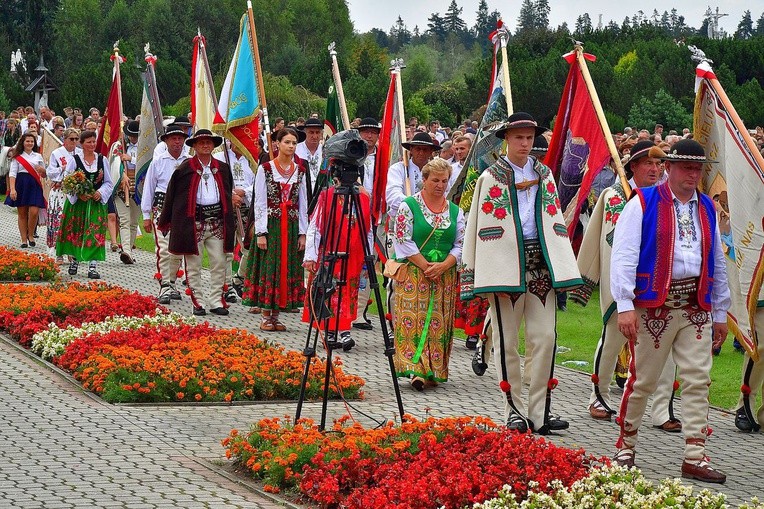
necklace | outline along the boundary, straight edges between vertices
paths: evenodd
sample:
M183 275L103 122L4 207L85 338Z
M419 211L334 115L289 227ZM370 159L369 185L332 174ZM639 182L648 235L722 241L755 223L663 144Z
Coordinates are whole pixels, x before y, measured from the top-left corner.
M427 200L423 194L422 198L424 202L428 209L434 213L439 214L441 214L446 211L448 204L446 199L444 197L443 201L443 205L439 213L436 209L430 206L427 202Z
M274 163L277 170L286 180L289 180L295 171L296 167L292 161L290 161L288 171L286 172L283 170L278 160L274 160Z

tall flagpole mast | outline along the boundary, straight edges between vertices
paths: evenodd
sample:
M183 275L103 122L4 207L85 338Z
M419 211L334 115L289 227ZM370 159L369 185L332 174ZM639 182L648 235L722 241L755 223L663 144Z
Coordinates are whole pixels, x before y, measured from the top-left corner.
M499 21L500 25L497 30L500 43L500 50L502 55L503 63L502 69L503 69L504 92L507 105L507 112L508 116L513 114L513 103L510 82L509 67L507 51L507 44L509 35L506 27L500 19Z
M344 130L350 129L350 123L345 100L344 92L337 59L337 53L335 49L335 42L333 42L327 47L332 60L332 71L333 77L337 91L339 102L340 111L342 119Z
M123 106L121 88L121 82L120 63L122 62L122 58L119 53L119 39L113 44L113 54L111 58L114 62L114 78L117 82L118 113L120 133L123 131L124 124L123 119L124 118L123 111ZM120 154L124 154L124 143L120 143Z
M400 142L403 143L407 141L405 129L406 125L405 121L404 104L402 90L401 70L406 67L402 58L399 58L391 60L391 71L395 78L396 84L396 100L398 108L398 112L399 116L398 120L400 127L399 131L400 135ZM408 165L408 151L404 149L404 161L407 167Z
M606 141L610 154L627 198L628 199L632 192L611 133L609 131L608 124L597 93L595 88L584 57L582 44L576 43L574 49L576 54L576 58L580 68L596 114L604 137Z
M265 93L258 45L252 6L251 0L247 0L247 13L249 22L250 42L255 61L257 76L257 84L259 91L260 99L262 106L262 111L266 134L267 143L270 159L273 159L273 147L270 138L271 133L268 114L266 98Z

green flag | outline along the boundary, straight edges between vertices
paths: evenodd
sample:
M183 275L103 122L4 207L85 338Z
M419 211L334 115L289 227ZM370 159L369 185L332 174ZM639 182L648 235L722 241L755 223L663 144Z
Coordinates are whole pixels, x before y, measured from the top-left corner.
M334 85L332 83L328 90L326 113L324 119L324 139L326 139L337 132L343 127L338 96Z

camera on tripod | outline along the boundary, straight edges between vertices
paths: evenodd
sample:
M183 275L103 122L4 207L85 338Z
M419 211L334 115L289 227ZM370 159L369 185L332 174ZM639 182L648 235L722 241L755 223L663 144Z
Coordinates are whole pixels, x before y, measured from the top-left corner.
M352 129L337 133L325 141L323 150L325 157L329 159L330 172L331 178L337 178L342 184L347 185L353 184L358 178L365 159L367 154L367 147L366 143L360 136L357 130Z

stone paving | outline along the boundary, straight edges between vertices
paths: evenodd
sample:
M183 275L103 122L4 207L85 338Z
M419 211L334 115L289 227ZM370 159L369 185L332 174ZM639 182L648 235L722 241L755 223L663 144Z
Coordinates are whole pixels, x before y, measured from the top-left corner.
M80 388L66 376L44 364L8 340L0 344L0 507L121 507L132 508L209 507L276 508L288 504L258 492L254 483L230 474L220 441L233 428L243 430L262 417L294 416L295 401L241 405L110 405ZM416 416L484 415L501 422L503 406L491 365L485 377L475 377L470 366L471 353L458 342L453 349L449 382L424 393L416 393L406 383L400 384L405 411ZM729 474L725 486L696 485L724 492L733 505L763 494L759 483L762 435L746 435L735 430L733 414L712 408L709 419L714 432L707 448L715 466ZM616 424L591 420L585 407L590 389L589 375L559 366L555 374L561 383L554 393L553 410L572 422L569 430L549 438L560 446L581 447L595 455L613 455L617 431ZM341 354L345 369L366 379L366 400L350 402L352 415L367 426L386 419L398 419L388 362L383 353L383 344L378 324L373 332L353 332L358 345L349 354ZM679 476L683 445L681 435L664 433L651 428L647 417L637 453L637 464L650 479ZM104 280L151 295L159 289L152 277L155 271L153 254L138 251L136 265L121 265L116 254L109 252L98 268ZM259 333L259 319L237 303L228 317L207 316L208 321L219 326L245 328L292 349L303 350L307 328L296 314L281 314L290 331L283 333ZM18 246L15 210L0 205L0 244ZM310 402L303 407L303 416L319 420L321 404ZM328 422L346 413L342 402L329 402ZM189 299L170 305L177 312L191 314ZM77 276L62 275L64 279L86 280L86 269ZM44 251L44 228L40 228L41 239L35 251Z

